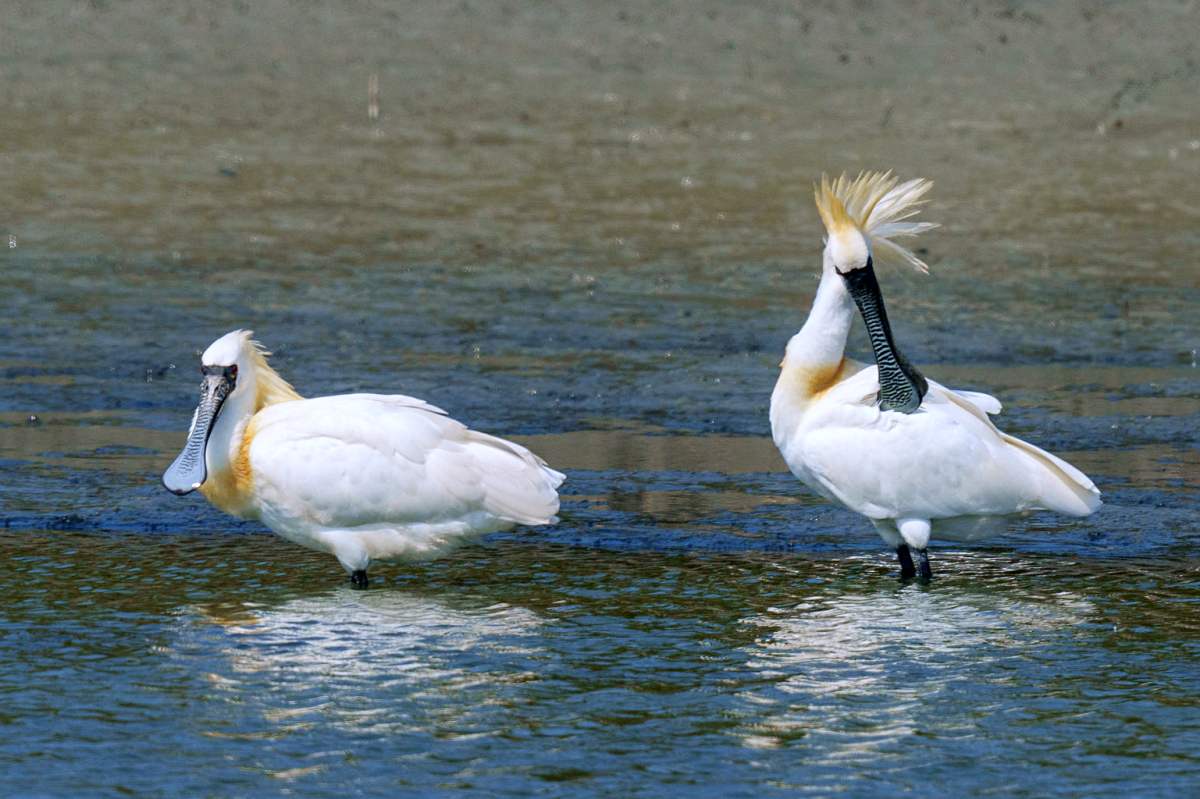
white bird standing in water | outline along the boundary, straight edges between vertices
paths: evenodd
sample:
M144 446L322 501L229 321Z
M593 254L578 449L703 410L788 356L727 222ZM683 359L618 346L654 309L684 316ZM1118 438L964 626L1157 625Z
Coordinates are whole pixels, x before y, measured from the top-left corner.
M1099 492L1087 476L1061 459L997 429L987 415L1000 413L1001 403L990 395L948 389L923 377L896 349L873 266L874 257L890 256L926 273L927 266L893 239L915 235L937 225L911 221L931 184L921 179L900 183L888 173L864 173L852 181L844 175L831 183L824 177L815 192L816 205L827 232L821 281L803 329L790 339L772 398L770 416L774 440L794 475L816 492L868 517L884 540L897 551L903 579L932 577L926 548L932 534L950 540L974 540L997 530L1006 515L1035 510L1051 510L1074 516L1087 516L1100 506ZM844 355L856 304L872 344L876 366L854 361ZM917 550L918 564L914 567L911 550Z
M287 540L335 555L357 588L367 588L369 561L397 557L429 557L442 553L464 538L515 526L553 524L560 504L556 489L565 478L523 446L469 429L425 401L402 395L355 394L304 399L266 362L266 353L247 331L235 330L219 338L203 353L201 394L184 449L162 476L165 487L180 496L197 489L216 507L241 518L257 519Z

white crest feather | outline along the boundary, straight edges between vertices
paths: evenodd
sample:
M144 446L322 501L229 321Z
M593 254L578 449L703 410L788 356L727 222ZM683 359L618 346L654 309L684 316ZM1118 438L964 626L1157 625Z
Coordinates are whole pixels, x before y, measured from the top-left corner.
M925 179L914 179L902 183L890 172L862 172L854 180L843 174L831 182L824 175L816 191L816 202L828 232L836 232L831 226L838 226L847 218L868 238L876 258L896 260L908 264L924 274L928 272L928 266L911 251L894 240L912 236L939 226L935 223L907 221L918 213L933 182Z

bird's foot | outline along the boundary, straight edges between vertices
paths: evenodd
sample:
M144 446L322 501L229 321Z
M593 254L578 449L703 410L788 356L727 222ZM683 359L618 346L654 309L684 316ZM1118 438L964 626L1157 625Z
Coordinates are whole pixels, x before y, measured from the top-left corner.
M932 579L932 572L926 548L922 549L917 552L918 557L917 564L919 581L923 583L929 583Z
M901 544L896 550L901 569L900 578L903 582L909 580L916 576L916 570L911 556L910 547L906 544Z
M362 590L367 589L369 585L369 581L366 569L361 569L353 572L350 577L351 587L358 590Z

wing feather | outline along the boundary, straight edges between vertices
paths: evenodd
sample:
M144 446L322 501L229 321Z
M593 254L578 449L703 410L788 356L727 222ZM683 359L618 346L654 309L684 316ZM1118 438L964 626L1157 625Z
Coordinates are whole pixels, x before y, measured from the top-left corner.
M563 478L519 445L469 430L436 407L410 397L360 394L321 398L273 405L256 416L256 433L250 451L256 493L276 514L331 528L450 521L486 511L504 522L534 524L550 522L558 508L557 486Z
M801 480L809 477L819 491L872 518L894 518L907 515L929 518L1010 513L1042 508L1083 516L1099 506L1098 492L1088 477L1061 459L997 429L987 415L1001 410L998 399L978 392L956 392L932 381L920 411L911 415L880 411L876 402L879 389L877 367L869 366L830 389L805 421L805 429L785 456Z

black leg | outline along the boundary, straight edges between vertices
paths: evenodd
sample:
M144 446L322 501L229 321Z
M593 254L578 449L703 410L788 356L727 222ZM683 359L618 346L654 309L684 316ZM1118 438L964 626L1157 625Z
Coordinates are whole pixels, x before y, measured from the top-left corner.
M901 569L900 580L908 580L916 577L916 572L909 548L907 544L901 544L896 550L900 564Z
M352 588L360 590L367 589L369 585L369 581L366 569L361 569L353 572L350 578Z
M932 571L929 561L928 554L926 549L922 549L918 551L918 560L919 578L921 582L927 583L932 580Z

